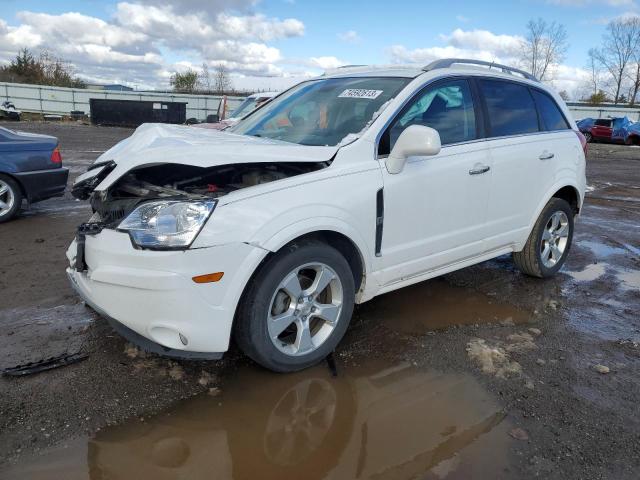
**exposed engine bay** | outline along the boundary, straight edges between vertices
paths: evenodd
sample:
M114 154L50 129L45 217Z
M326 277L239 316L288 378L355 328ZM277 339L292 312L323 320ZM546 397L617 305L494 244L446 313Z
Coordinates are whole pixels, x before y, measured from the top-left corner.
M143 167L131 171L122 177L106 192L94 192L90 194L80 186L72 191L77 198L90 198L92 208L98 214L91 220L100 222L108 226L118 223L141 203L148 200L167 199L190 199L217 198L238 190L283 179L328 167L329 162L280 162L278 163L254 163L225 165L207 168L178 164L165 164Z

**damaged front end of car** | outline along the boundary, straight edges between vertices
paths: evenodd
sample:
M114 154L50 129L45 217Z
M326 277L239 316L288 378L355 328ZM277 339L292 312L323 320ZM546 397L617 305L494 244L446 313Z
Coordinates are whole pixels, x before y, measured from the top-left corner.
M189 247L215 208L220 198L239 190L277 181L325 168L329 162L297 162L245 163L208 167L171 163L140 166L124 174L103 191L95 188L115 169L115 162L104 162L96 166L100 171L75 183L71 193L78 199L89 200L94 213L90 220L79 227L77 237L78 249L82 249L85 235L94 235L107 228L129 233L134 248L161 250L184 249ZM86 269L82 255L78 255L77 269Z

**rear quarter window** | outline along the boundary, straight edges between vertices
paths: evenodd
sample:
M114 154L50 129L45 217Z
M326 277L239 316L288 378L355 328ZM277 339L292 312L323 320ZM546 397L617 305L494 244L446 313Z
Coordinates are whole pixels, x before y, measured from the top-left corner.
M569 125L556 102L547 94L543 92L533 89L532 93L539 112L543 127L547 131L552 131L570 129Z
M527 86L507 81L493 80L480 80L480 87L486 103L490 127L490 136L497 137L534 133L539 131L538 116L533 98Z

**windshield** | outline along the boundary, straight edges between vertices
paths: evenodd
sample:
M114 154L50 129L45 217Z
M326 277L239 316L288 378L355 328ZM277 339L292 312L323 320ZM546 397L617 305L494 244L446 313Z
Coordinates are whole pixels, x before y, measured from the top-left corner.
M284 93L242 121L232 129L233 133L269 138L302 145L319 146L335 146L348 135L360 132L384 104L394 97L411 80L406 78L388 77L366 77L364 78L339 78L315 80L303 83Z
M255 107L256 102L257 98L247 97L228 117L233 118L241 117L251 112Z

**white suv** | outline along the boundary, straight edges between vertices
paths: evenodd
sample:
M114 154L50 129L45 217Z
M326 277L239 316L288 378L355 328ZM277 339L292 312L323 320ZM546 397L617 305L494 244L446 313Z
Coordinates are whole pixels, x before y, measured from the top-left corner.
M188 358L219 358L228 348L231 335L246 354L265 367L281 372L305 368L328 356L345 334L355 305L387 292L511 252L519 270L536 277L550 277L562 267L571 246L575 216L580 212L585 190L585 143L561 98L528 74L505 66L460 59L437 61L424 68L351 68L298 84L248 116L229 131L220 132L165 125L142 125L132 136L110 149L74 184L74 195L91 200L95 215L81 227L67 254L70 262L69 277L80 295L122 334L150 351Z

